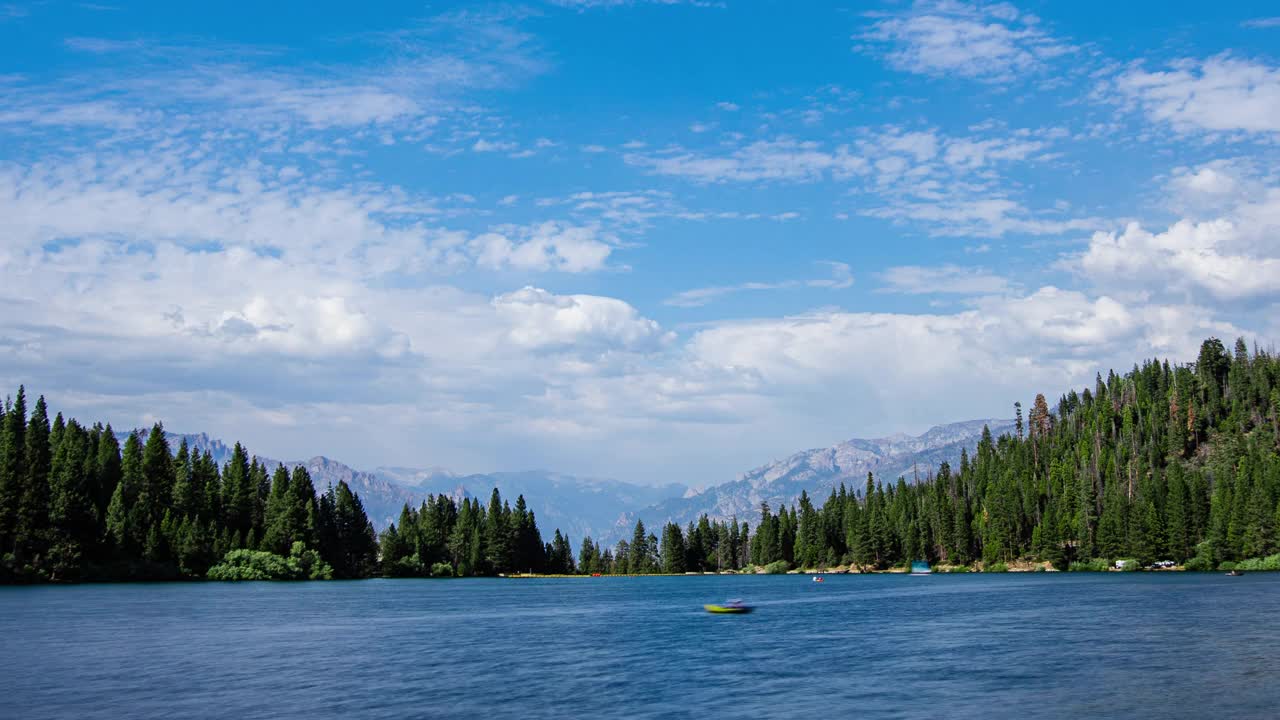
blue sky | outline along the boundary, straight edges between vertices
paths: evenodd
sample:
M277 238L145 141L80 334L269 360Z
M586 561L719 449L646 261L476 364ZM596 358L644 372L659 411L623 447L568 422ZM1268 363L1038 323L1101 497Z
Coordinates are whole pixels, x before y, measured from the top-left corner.
M1156 355L1188 361L1208 334L1271 345L1280 330L1280 56L1280 15L1270 3L785 3L563 0L531 4L315 3L8 3L0 11L0 382L34 388L76 415L128 425L163 419L171 430L210 432L276 458L326 454L356 465L438 465L465 472L538 467L645 482L715 483L797 449L1010 412L1013 402L1091 382L1094 373Z

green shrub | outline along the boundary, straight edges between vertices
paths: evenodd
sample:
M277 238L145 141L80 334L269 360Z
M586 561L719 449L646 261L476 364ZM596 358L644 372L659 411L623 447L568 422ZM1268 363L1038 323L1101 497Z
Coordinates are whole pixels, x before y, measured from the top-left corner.
M1085 561L1075 561L1071 563L1068 568L1068 572L1105 572L1111 567L1111 563L1104 557Z
M952 566L941 570L941 572L950 573L969 573L974 572L968 565L961 565L957 566Z
M403 557L384 569L386 573L389 577L421 577L423 569L417 553L407 557Z
M1210 571L1214 569L1212 561L1205 557L1201 556L1197 556L1188 560L1184 565L1184 569L1188 571Z
M1009 568L1007 564L1002 562L998 562L984 568L984 572L991 573L1005 573L1009 572Z
M441 562L431 565L431 577L452 577L454 574L454 569L449 563Z
M1224 561L1218 566L1218 570L1223 571L1232 571L1237 569L1237 564L1232 561Z
M784 560L778 560L765 566L763 571L767 574L785 574L790 568L789 564Z
M1276 554L1261 558L1250 558L1236 563L1235 567L1240 570L1255 571L1280 571L1280 554Z
M243 549L228 551L222 562L210 568L207 574L208 579L222 581L316 580L332 578L332 568L320 558L316 551L306 549L302 542L294 542L289 556L285 557L268 552Z
M1142 566L1138 560L1134 558L1126 558L1121 560L1123 560L1124 566L1118 569L1124 572L1132 572L1141 570Z

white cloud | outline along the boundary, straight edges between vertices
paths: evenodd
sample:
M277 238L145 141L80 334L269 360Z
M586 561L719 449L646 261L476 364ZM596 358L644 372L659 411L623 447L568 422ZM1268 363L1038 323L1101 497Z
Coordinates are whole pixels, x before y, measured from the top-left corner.
M721 110L727 112L736 112L741 108L738 104L731 102L724 101L716 103L716 107Z
M1185 59L1171 63L1168 70L1152 72L1137 67L1126 70L1114 79L1114 89L1122 100L1137 105L1154 121L1166 123L1178 132L1206 131L1215 132L1280 133L1280 69L1262 62L1237 58L1224 54L1204 60Z
M867 162L862 158L852 154L847 146L841 146L832 151L823 150L819 143L783 138L772 141L757 141L736 150L726 156L701 156L687 152L668 154L655 153L646 155L630 153L623 157L627 163L648 169L657 174L683 177L704 183L775 181L817 181L829 174L836 178L844 178L864 170Z
M483 153L488 152L504 152L513 150L518 147L516 143L512 142L490 141L483 139L479 139L473 144L471 149L475 152Z
M666 6L685 5L704 8L723 7L723 3L712 0L548 0L552 5L584 11L590 9L627 7L638 5L662 5Z
M1055 128L1009 130L1001 134L991 134L993 127L980 128L981 134L959 137L946 135L933 130L906 130L897 126L857 129L858 140L831 149L820 143L784 137L773 140L760 140L718 153L698 153L678 148L648 153L635 152L624 155L624 161L656 174L680 177L702 184L836 181L850 183L850 197L863 207L857 211L866 216L925 225L931 234L976 237L998 237L1012 233L1054 235L1074 230L1094 230L1100 225L1096 219L1070 216L1065 206L1037 211L1006 195L1016 186L1001 179L1001 169L1019 163L1037 162L1060 134Z
M805 287L837 290L851 287L855 281L850 267L847 263L832 261L822 261L816 264L829 268L830 277L805 280L788 280L773 282L748 282L731 285L703 287L682 291L664 300L664 304L675 307L701 307L725 296L747 291L764 291Z
M746 291L772 290L795 287L800 284L795 281L784 281L775 283L757 282L747 282L734 285L704 287L682 291L664 300L664 304L675 307L700 307L708 304L717 299L728 295Z
M963 267L954 265L928 266L899 266L890 268L881 274L888 291L911 294L926 294L943 293L976 295L999 294L1011 289L1008 280L981 268Z
M1181 220L1162 232L1152 233L1131 222L1122 233L1095 233L1079 262L1083 271L1097 282L1140 282L1147 286L1160 288L1204 291L1219 299L1230 300L1261 296L1280 296L1280 257L1264 257L1230 249L1240 237L1240 229L1229 220L1221 219L1202 223Z
M1134 221L1120 232L1094 232L1085 251L1067 262L1100 287L1142 289L1160 295L1170 294L1233 301L1280 298L1280 187L1273 178L1261 175L1250 161L1220 161L1175 170L1168 182L1170 207L1186 214L1162 230L1150 231Z
M831 278L822 278L806 281L806 285L813 287L820 287L834 289L844 289L850 287L854 284L854 278L851 267L846 263L835 261L819 261L819 265L829 267Z
M71 50L95 54L104 54L141 50L145 45L139 40L121 40L91 37L71 37L64 40L64 45Z
M1243 22L1242 26L1255 29L1263 29L1280 28L1280 17L1267 17L1263 18L1256 18Z
M524 226L501 225L479 235L447 230L435 225L443 213L437 203L466 202L463 196L447 201L409 196L399 189L372 184L341 187L259 162L234 165L188 159L189 151L177 145L164 152L82 157L71 161L38 163L30 166L0 165L0 214L7 218L7 246L16 253L37 252L42 244L96 240L124 249L170 244L218 252L236 249L279 256L292 263L314 264L330 273L339 267L362 278L396 275L444 274L470 266L523 271L580 273L603 269L617 241L598 227L551 221Z
M275 136L286 130L315 132L350 131L374 126L383 131L425 132L447 115L463 118L474 113L463 98L471 91L505 86L516 80L543 72L547 65L531 46L530 39L498 14L456 13L434 17L410 29L360 39L394 48L393 60L322 67L277 64L280 53L260 48L219 48L191 44L150 46L131 39L69 38L66 46L80 52L97 54L133 52L134 64L124 68L91 69L37 86L23 83L0 89L0 100L5 110L0 123L75 124L119 128L119 112L147 120L141 126L153 137L162 138L185 132L223 134L234 128ZM57 113L80 107L73 117L58 120ZM384 140L394 141L394 134L385 134Z
M947 194L922 199L894 198L890 203L863 211L864 215L900 222L918 223L929 227L930 234L961 237L994 238L1012 234L1043 235L1059 235L1072 231L1097 229L1102 221L1092 218L1061 218L1057 212L1032 210L1018 202L1007 198L985 196L981 193L953 191Z
M488 268L579 273L603 269L613 247L609 243L601 241L599 231L593 228L568 226L553 222L547 222L528 228L515 228L517 235L513 241L510 233L491 232L473 238L469 244L475 254L477 265Z
M1042 71L1050 59L1072 52L1071 46L1054 38L1042 29L1036 16L1021 13L1008 3L970 4L953 0L924 1L919 0L906 12L879 17L867 31L853 37L868 43L873 51L884 56L890 66L902 71L929 76L952 76L992 83L1007 83L1030 73Z
M557 347L578 351L609 347L636 350L654 349L673 338L654 321L642 317L634 307L616 298L586 295L559 296L538 288L526 287L517 291L498 296L491 302L499 315L510 323L509 340L520 347L538 349Z

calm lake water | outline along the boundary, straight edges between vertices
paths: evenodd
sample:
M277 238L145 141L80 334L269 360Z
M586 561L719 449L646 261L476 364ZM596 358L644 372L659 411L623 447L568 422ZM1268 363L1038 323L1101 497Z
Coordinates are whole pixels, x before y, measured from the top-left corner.
M541 718L983 717L1274 718L1280 715L1280 645L1275 623L1280 616L1280 574L1162 574L830 576L821 585L804 576L429 581L399 580L289 584L191 584L0 588L0 718L319 718L498 717ZM758 606L751 616L711 616L700 605L738 596Z

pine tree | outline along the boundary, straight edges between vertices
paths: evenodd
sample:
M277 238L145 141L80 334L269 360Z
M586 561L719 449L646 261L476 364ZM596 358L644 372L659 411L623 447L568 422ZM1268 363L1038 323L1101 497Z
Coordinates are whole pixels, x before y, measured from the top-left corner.
M181 442L177 453L173 461L173 467L174 477L172 506L176 516L180 518L196 514L199 510L200 504L196 498L196 491L193 479L194 465L187 440L184 438Z
M143 508L143 519L149 535L150 529L161 522L164 514L171 506L174 475L173 457L161 424L157 423L151 428L143 452L143 482L139 501Z
M108 507L122 474L121 448L110 424L107 424L104 429L98 443L95 472L97 483L95 501L101 518L99 532L104 534Z
M14 545L15 567L27 577L35 577L45 573L42 564L49 542L49 477L52 465L49 422L44 397L40 396L33 408L24 436L23 472L15 510L15 541Z
M253 518L257 489L253 483L247 454L240 444L236 443L231 457L222 473L222 504L225 515L224 520L226 526L234 533L238 533L243 541L243 536L253 528Z
M126 440L121 461L121 477L115 488L108 508L106 530L113 542L120 559L132 559L140 556L145 538L142 534L142 529L135 524L136 509L143 482L142 457L142 447L136 435L131 433Z
M664 526L661 542L661 554L662 560L661 567L662 573L673 574L685 573L686 568L686 549L683 534L678 524L669 522Z
M627 555L628 570L629 574L647 574L653 572L654 568L650 565L650 551L648 543L648 537L642 520L637 520Z
M264 530L259 549L284 556L288 555L299 529L294 524L295 516L290 505L290 486L291 482L288 470L282 465L278 465L272 475L271 488L264 512Z
M20 386L12 406L6 397L3 425L0 429L0 555L10 553L14 546L17 521L17 510L26 474L24 461L26 420L25 388Z
M86 554L96 542L97 530L97 515L88 473L91 468L89 436L74 419L65 428L54 459L50 483L51 494L49 516L49 525L51 529L49 571L50 579L57 581L73 581L79 578Z

